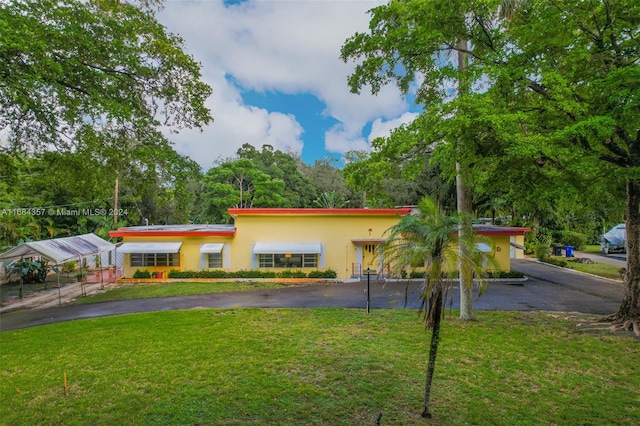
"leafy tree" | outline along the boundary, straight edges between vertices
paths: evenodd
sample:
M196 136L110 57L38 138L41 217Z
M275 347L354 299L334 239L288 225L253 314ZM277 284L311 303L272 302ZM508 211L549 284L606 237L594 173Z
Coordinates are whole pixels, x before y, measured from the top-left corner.
M339 160L331 155L324 158L315 160L313 164L305 164L300 162L299 167L302 173L314 186L317 194L333 194L340 199L344 200L344 207L348 207L355 208L363 206L362 199L359 193L354 192L347 187L343 173L339 166Z
M441 177L442 172L438 165L429 161L430 153L419 154L415 153L408 158L393 158L393 154L384 150L392 144L386 144L384 139L380 138L373 141L374 151L370 153L359 153L351 152L346 155L352 160L345 166L343 173L348 186L354 189L363 190L366 194L368 204L383 206L416 205L426 193L435 200L437 204L447 211L456 211L456 196L454 187ZM395 131L394 136L398 136L399 132Z
M227 208L278 207L290 207L285 197L285 182L279 179L273 179L265 173L255 168L252 162L248 159L240 159L233 161L229 161L210 169L205 175L205 188L203 198L209 206L208 214L213 222L226 221L230 219L227 212Z
M484 29L483 22L495 8L490 2L475 2L469 1L455 2L435 0L414 2L394 1L371 10L371 19L368 33L357 33L346 41L340 54L343 60L358 60L355 71L348 80L351 91L357 93L367 85L375 94L385 85L394 82L404 95L415 91L416 102L424 105L425 109L435 114L425 116L440 121L447 117L440 108L450 99L455 91L456 100L449 111L451 122L463 123L466 119L466 108L473 83L481 77L476 61L469 61L469 54L474 55L477 46L467 43L477 32ZM474 127L449 127L454 131L444 132L437 127L429 128L431 134L426 138L420 139L418 151L432 150L435 143L447 143L454 153L449 160L454 163L457 194L457 210L468 218L472 212L472 202L469 147L465 146L477 136ZM470 276L470 272L460 269L460 319L472 319L472 297L465 282ZM407 157L407 151L413 151L416 140L404 137L396 139L403 151L399 152L399 157ZM456 61L449 60L450 53L457 55Z
M397 145L405 156L412 150L426 150L434 146L435 156L450 173L457 159L475 187L479 175L486 174L483 183L491 178L522 189L519 194L535 193L530 197L519 197L530 203L526 210L545 211L563 185L578 188L597 172L608 179L612 188L626 187L626 219L629 244L628 266L625 278L626 294L620 310L611 318L621 324L638 324L640 316L640 147L638 92L640 46L637 41L640 16L640 6L631 0L618 2L565 0L552 4L536 1L514 2L506 20L499 17L499 3L425 1L416 2L394 1L373 10L369 33L354 35L343 47L343 59L361 59L349 82L355 92L368 83L374 91L394 80L405 94L415 88L417 100L426 107L417 121L399 131L411 135L406 143ZM463 74L440 52L463 51L471 57ZM448 88L462 79L471 90L451 99ZM507 171L517 170L522 165L519 185L514 178L499 180ZM457 43L463 39L469 41L467 50ZM402 141L398 136L388 141Z
M509 152L537 152L540 159L552 164L564 174L570 174L580 182L581 172L587 171L587 177L595 170L606 175L611 187L626 186L626 220L628 244L628 260L625 278L625 296L620 308L611 318L622 326L635 324L640 331L640 132L637 127L640 120L640 67L637 62L640 55L640 5L632 1L611 2L607 1L582 2L575 0L563 0L550 7L539 2L523 2L506 24L507 30L500 33L502 49L491 55L487 73L493 83L488 93L499 111L512 110L511 123L521 131L509 141Z
M484 277L482 266L484 256L477 249L473 230L467 220L461 220L460 215L444 215L432 199L425 197L418 206L418 214L403 216L398 223L385 232L385 241L381 247L381 255L385 263L399 276L421 267L426 270L424 282L421 289L422 309L427 329L432 331L428 365L425 384L424 405L422 417L431 418L429 407L430 395L438 348L445 290L452 285L451 272L456 270L459 263L463 263L478 277ZM466 233L459 232L462 226L469 226ZM481 292L485 287L486 282L482 281ZM471 287L471 280L467 283Z
M257 169L268 175L273 179L277 179L282 180L285 184L285 191L283 195L286 199L289 206L299 208L310 207L315 199L317 192L312 183L299 169L297 159L291 154L276 150L271 145L263 145L261 151L256 150L251 144L244 144L237 152L239 159L247 159L251 161Z
M204 104L211 92L210 88L200 81L200 66L184 52L182 39L167 32L156 19L154 7L161 3L152 0L138 3L121 0L9 0L0 4L0 75L0 128L10 127L10 139L14 146L43 149L50 145L64 151L72 149L86 138L87 133L93 134L94 148L101 143L108 146L114 140L100 130L111 125L131 133L157 129L161 125L174 129L185 127L200 127L211 122L209 111Z

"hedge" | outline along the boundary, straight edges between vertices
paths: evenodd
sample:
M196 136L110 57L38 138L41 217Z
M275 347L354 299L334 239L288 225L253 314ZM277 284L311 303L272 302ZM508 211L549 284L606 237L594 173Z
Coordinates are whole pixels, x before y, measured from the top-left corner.
M217 270L186 271L172 270L168 273L168 278L181 278L185 279L196 278L254 278L258 279L263 278L336 278L337 274L334 270L329 269L324 271L317 270L311 271L308 274L303 271L297 270L272 271L250 270L231 271ZM136 277L133 278L142 278Z

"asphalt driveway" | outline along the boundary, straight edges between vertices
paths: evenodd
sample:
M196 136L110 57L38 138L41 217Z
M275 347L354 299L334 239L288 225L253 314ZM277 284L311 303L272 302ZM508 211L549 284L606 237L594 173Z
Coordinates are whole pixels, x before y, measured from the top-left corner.
M0 314L0 332L58 322L125 314L183 309L216 308L342 308L365 309L367 305L366 282L348 282L342 283L314 284L277 289L212 294L208 295L120 301L81 305L70 305L34 310L21 310ZM559 311L578 312L603 315L615 312L622 301L624 290L622 283L558 268L528 260L512 260L512 268L523 272L529 277L526 281L502 281L490 283L487 293L474 301L474 309L479 310ZM370 304L371 309L392 309L397 308L418 309L420 305L419 293L420 283L377 282L371 281ZM453 288L450 295L451 307L458 308L458 290Z

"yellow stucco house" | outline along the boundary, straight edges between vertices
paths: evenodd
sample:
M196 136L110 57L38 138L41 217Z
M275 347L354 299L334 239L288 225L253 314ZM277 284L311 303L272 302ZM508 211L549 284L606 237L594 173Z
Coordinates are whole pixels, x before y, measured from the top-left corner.
M234 225L165 225L126 227L110 232L110 237L121 237L123 242L117 250L124 255L124 276L130 278L138 270L148 270L164 276L172 269L184 271L211 270L298 270L305 271L333 269L340 279L360 277L367 268L382 272L381 261L375 254L377 245L382 242L384 232L398 221L402 215L410 214L411 207L388 209L366 209L272 208L228 209L229 213L234 219ZM509 228L484 226L475 230L479 234L489 236L495 244L495 257L501 270L510 270L510 258L523 256L516 247L523 245L526 228Z

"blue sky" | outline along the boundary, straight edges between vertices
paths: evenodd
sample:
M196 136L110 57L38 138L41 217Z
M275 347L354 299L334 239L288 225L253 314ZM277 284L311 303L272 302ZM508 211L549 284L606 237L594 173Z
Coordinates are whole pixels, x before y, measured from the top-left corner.
M221 0L166 0L164 9L158 17L168 30L184 39L187 52L202 64L203 80L213 88L213 94L207 102L215 121L203 131L183 131L178 134L167 134L174 143L177 151L194 159L206 170L217 160L232 157L240 146L247 142L260 149L262 145L269 144L282 151L295 153L308 163L330 155L339 159L349 150L369 150L369 144L375 137L388 135L390 130L415 118L417 108L403 98L394 86L385 87L376 97L365 91L360 95L351 94L345 81L354 68L354 63L345 64L339 59L340 49L347 38L359 31L366 31L370 17L366 12L382 2L369 0L253 0L225 2Z

